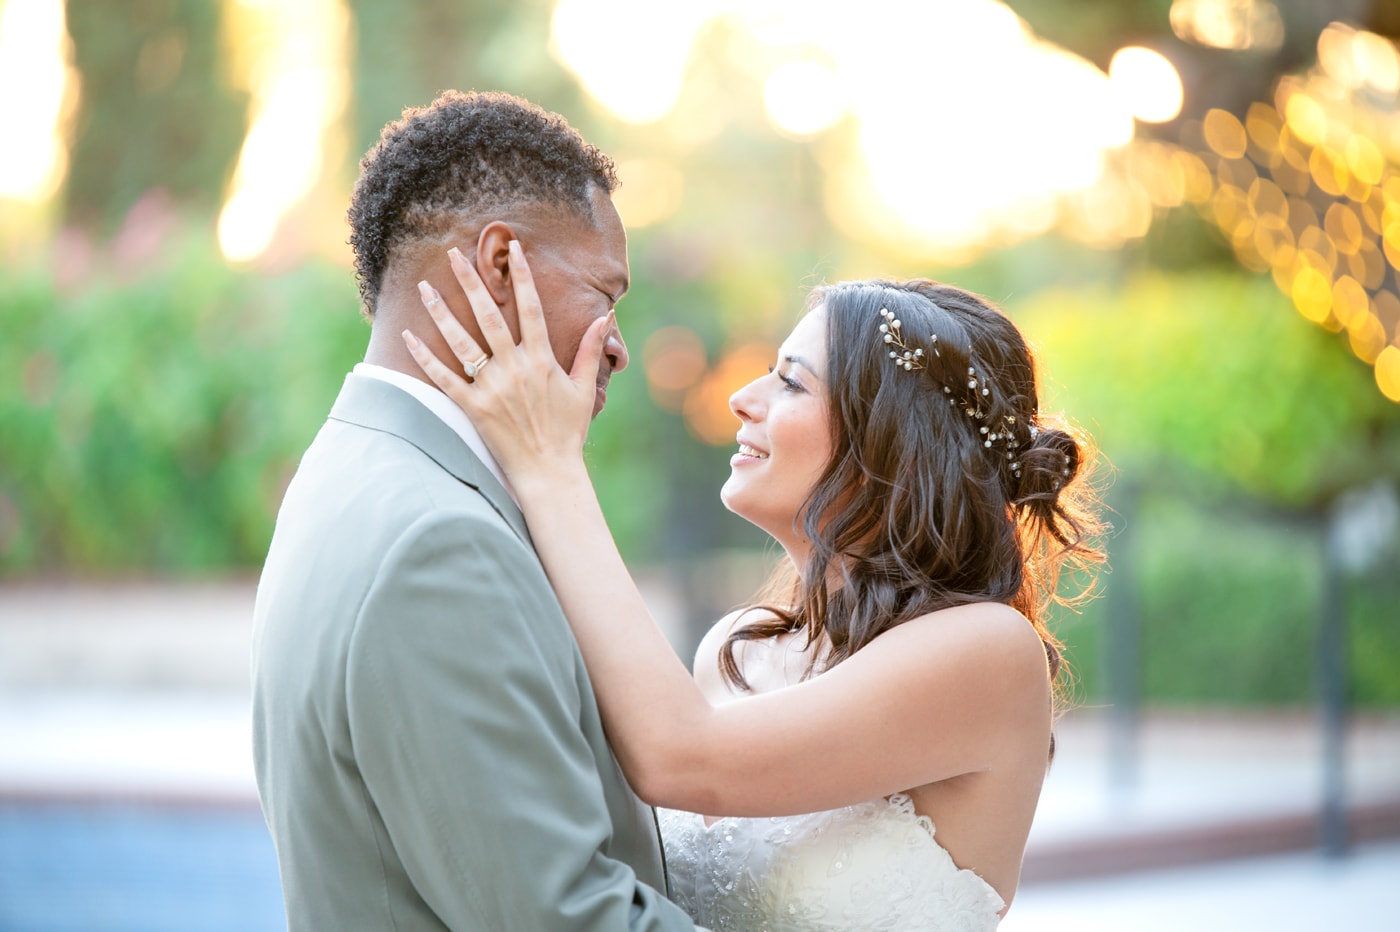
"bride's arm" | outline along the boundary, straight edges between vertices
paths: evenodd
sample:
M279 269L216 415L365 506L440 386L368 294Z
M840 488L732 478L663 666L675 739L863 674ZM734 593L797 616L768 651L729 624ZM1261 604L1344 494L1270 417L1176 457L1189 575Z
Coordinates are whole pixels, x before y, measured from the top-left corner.
M717 705L706 699L654 622L616 549L582 460L582 448L594 399L597 370L611 315L588 328L571 373L562 372L551 353L542 312L522 252L512 243L511 264L522 341L516 346L494 302L468 263L454 255L454 266L493 356L471 383L455 375L405 330L405 339L424 372L467 412L512 481L541 559L587 662L611 744L635 791L653 804L718 815L779 815L831 808L1001 764L1019 755L1026 739L1048 744L1048 681L1040 639L1022 617L1004 605L968 605L896 627L824 675L792 687ZM463 360L479 359L481 351L429 287L424 301L454 353Z

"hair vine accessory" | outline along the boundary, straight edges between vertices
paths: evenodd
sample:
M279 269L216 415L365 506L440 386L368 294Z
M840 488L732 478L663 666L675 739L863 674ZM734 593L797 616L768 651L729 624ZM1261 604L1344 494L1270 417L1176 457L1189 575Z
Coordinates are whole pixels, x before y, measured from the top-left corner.
M923 369L924 352L922 348L909 348L902 338L901 323L888 308L881 308L880 315L886 320L879 325L879 330L883 335L883 342L893 347L889 352L889 358L895 361L896 366L906 371L913 371ZM939 354L937 346L937 335L932 335L933 353Z
M996 443L1004 443L1006 451L1004 455L1010 470L1017 479L1022 478L1022 466L1017 454L1024 447L1015 434L1016 415L1004 415L1001 419L1001 426L979 425L977 429L984 449L991 449ZM962 405L965 414L975 422L984 420L987 416L982 407L982 399L987 398L989 404L993 404L990 380L979 377L974 365L967 368L967 387L969 394L963 397L960 392L955 394L951 388L945 384L942 389L951 405ZM1033 426L1028 426L1029 434L1032 440L1039 431ZM972 350L969 346L968 357L972 357Z

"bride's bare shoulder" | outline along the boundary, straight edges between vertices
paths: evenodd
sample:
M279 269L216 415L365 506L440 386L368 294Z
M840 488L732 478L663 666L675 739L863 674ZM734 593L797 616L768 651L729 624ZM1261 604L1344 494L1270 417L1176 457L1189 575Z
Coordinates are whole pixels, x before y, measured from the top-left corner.
M719 663L720 651L730 634L739 626L772 618L771 612L750 607L737 609L718 620L703 637L696 651L693 667L693 676L705 695L713 702L725 701L740 695L722 676ZM742 664L742 645L736 652L736 660Z

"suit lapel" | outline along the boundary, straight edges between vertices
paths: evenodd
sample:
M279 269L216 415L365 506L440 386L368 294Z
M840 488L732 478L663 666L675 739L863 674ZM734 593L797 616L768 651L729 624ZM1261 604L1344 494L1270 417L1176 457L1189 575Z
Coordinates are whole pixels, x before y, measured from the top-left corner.
M330 419L352 424L394 435L413 445L460 481L479 492L524 542L533 549L524 518L514 501L491 472L451 428L407 392L379 379L349 373L329 415Z

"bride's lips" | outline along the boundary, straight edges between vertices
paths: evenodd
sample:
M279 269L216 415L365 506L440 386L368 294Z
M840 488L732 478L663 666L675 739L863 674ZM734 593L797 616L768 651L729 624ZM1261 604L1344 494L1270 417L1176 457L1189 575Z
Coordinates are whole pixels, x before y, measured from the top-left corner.
M739 438L739 450L731 458L731 467L753 464L765 461L771 455L766 451Z

